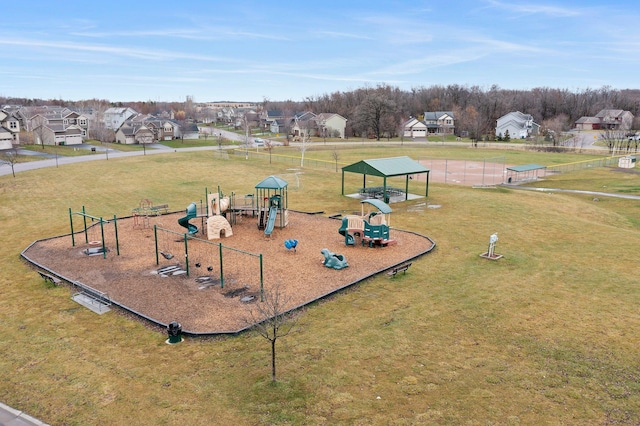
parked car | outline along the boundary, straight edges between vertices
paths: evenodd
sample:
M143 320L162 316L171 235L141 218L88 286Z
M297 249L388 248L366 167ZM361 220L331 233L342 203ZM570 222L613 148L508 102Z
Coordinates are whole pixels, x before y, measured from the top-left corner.
M254 145L259 146L264 146L264 140L259 138L254 138Z
M628 135L628 140L631 141L640 141L640 132L635 132L637 133Z

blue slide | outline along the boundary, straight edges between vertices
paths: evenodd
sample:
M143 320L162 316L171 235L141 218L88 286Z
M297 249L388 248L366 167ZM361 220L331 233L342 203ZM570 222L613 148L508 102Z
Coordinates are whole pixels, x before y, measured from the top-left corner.
M197 206L195 202L193 202L186 208L186 216L179 218L178 220L178 224L188 229L188 234L193 235L198 232L198 227L195 225L189 223L189 220L197 217Z
M274 206L270 207L268 219L265 229L264 234L268 236L271 235L272 231L273 231L277 214L278 207L277 206Z

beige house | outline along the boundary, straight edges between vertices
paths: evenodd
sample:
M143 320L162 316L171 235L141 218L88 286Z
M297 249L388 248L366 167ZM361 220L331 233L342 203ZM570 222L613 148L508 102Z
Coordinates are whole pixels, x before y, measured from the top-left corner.
M344 139L347 123L347 119L338 114L332 113L321 113L316 116L315 120L317 124L318 132L318 136L325 137L332 137L330 138L338 137Z
M408 121L404 123L403 128L403 136L411 138L426 138L427 134L427 126L424 122L412 117Z
M631 112L618 109L603 109L593 117L584 116L578 119L575 123L575 128L579 130L628 130L632 128L633 124L634 116Z
M83 143L83 129L76 125L72 125L67 127L60 123L45 123L33 130L34 136L34 143L38 145L62 145L66 146L75 145L79 145Z
M116 142L123 144L149 144L154 143L155 139L154 132L144 125L139 123L137 124L125 124L118 129L116 133Z

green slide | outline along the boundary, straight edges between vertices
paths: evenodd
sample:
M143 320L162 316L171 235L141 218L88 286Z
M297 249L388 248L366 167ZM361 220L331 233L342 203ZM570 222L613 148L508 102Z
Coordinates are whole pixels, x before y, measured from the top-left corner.
M195 225L189 223L189 220L197 217L197 206L195 202L193 202L186 208L186 216L179 218L178 220L178 224L188 229L188 234L193 235L198 232L198 227Z

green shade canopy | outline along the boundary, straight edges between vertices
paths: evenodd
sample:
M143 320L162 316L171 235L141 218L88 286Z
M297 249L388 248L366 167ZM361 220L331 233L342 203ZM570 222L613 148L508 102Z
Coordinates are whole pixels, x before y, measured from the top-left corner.
M345 172L357 173L363 175L363 188L366 188L366 175L381 177L383 178L383 196L385 201L389 200L387 184L387 178L401 176L405 176L405 200L408 200L408 194L409 180L411 175L426 173L425 196L428 198L429 170L420 163L406 156L388 158L363 160L356 163L346 166L342 168L342 195L344 195L344 184Z
M430 171L422 165L406 155L401 157L363 160L342 168L343 172L347 172L384 177L398 176L414 174L425 173Z
M276 176L272 175L264 179L255 186L256 189L282 189L288 186L288 182Z

